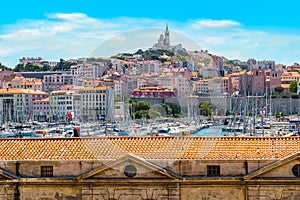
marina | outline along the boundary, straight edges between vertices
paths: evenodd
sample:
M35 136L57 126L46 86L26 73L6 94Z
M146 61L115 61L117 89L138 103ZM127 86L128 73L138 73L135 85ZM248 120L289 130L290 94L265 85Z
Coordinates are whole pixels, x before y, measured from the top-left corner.
M200 123L195 123L195 122L188 124L177 119L176 121L159 123L154 121L144 124L140 124L136 122L122 127L115 123L109 124L83 123L66 123L62 124L48 123L29 123L25 125L15 124L10 124L6 127L2 127L0 134L0 138L30 138L61 137L97 137L120 136L175 136L173 137L188 136L192 137L195 136L276 136L280 137L295 136L300 136L299 120L295 119L286 122L274 121L265 123L261 123L242 125L230 126L222 124L218 121L209 121L205 120Z

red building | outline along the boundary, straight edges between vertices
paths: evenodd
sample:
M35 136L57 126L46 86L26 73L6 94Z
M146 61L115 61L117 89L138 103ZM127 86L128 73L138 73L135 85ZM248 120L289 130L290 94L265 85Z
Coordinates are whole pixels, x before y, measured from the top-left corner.
M135 89L132 95L133 97L138 98L175 98L177 95L176 89L174 87L170 86L153 86L151 87L144 87Z

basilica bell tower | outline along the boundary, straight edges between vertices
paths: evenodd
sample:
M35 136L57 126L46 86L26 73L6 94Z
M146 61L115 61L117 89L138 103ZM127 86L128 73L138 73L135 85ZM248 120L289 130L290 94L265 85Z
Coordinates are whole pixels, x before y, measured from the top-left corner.
M170 37L168 28L168 24L167 22L166 27L165 33L164 44L166 46L170 46Z

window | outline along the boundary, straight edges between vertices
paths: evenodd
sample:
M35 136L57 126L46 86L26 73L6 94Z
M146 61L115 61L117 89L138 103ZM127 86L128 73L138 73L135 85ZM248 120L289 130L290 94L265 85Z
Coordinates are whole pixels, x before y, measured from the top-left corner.
M300 164L297 164L293 166L292 171L293 175L297 177L300 177Z
M41 177L53 177L53 166L41 166Z
M207 176L220 176L220 166L218 165L211 165L207 166Z
M124 172L125 176L130 177L128 178L133 178L135 175L136 177L137 169L135 166L131 165L127 165L124 169Z

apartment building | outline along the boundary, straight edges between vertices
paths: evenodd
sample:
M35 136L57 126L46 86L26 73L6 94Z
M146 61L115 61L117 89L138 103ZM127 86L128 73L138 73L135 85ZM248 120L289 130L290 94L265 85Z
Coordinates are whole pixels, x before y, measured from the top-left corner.
M58 90L61 87L67 85L72 85L77 82L77 77L76 75L68 74L54 74L52 75L45 75L43 80L44 84L44 91L49 93L50 92Z
M42 99L48 97L48 94L42 91L31 89L9 88L5 88L7 89L0 89L0 121L2 124L12 122L17 122L22 123L29 120L32 120L34 115L33 104L34 101Z
M80 105L80 116L77 116L81 119L79 120L84 122L93 121L97 121L106 117L108 111L107 110L107 106L108 101L113 102L115 102L113 98L108 100L107 97L107 87L105 86L100 86L98 87L86 87L79 91L80 97L81 98Z
M190 96L192 91L192 84L190 78L188 78L184 76L180 75L176 75L174 78L174 86L177 90L177 94L178 98Z
M70 113L75 111L74 100L75 92L70 90L57 90L51 92L49 98L49 120L52 122L69 122L68 115Z
M49 97L46 97L48 98L33 101L33 120L36 121L43 122L48 121L49 117Z
M289 86L292 81L296 81L299 82L300 80L300 73L298 72L283 72L281 76L281 85L284 89L288 90Z
M205 96L209 95L209 91L208 82L206 79L201 79L197 81L193 81L192 86L192 88L193 94L198 95L205 95Z

